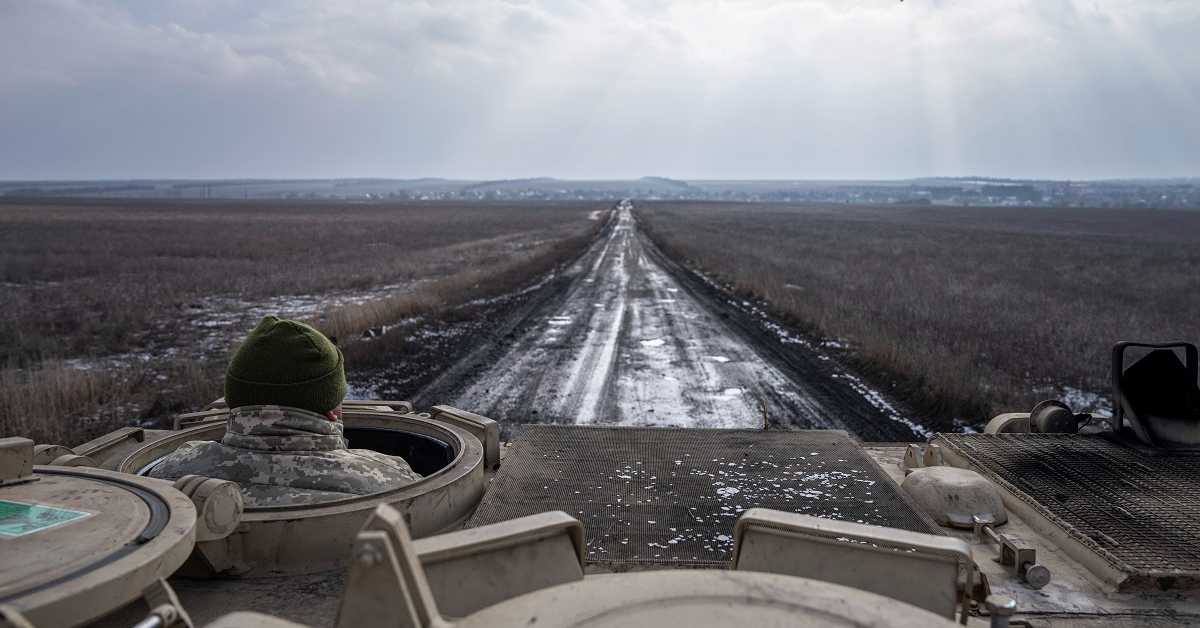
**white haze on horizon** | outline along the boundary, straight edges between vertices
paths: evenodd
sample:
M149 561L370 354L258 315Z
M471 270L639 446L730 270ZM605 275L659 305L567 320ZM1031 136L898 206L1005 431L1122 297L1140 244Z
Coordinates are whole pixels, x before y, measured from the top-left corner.
M626 178L652 174L685 178L897 178L931 175L980 175L1059 178L1200 175L1200 1L1036 0L620 1L305 2L0 0L0 178L409 177L510 178L515 177Z

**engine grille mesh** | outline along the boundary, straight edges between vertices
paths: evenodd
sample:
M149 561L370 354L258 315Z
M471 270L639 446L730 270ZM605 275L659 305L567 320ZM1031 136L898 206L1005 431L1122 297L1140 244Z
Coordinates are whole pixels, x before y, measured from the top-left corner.
M941 443L968 460L992 479L1008 485L1042 514L1129 577L1123 588L1172 588L1192 585L1200 575L1200 454L1193 452L1148 452L1119 444L1099 435L1037 434L942 434L937 437Z
M688 430L661 428L617 428L529 425L514 443L468 528L550 510L562 510L583 521L586 531L588 561L603 563L636 563L711 566L731 559L733 525L743 509L761 507L937 534L937 527L914 507L877 465L843 432L825 430L799 431Z

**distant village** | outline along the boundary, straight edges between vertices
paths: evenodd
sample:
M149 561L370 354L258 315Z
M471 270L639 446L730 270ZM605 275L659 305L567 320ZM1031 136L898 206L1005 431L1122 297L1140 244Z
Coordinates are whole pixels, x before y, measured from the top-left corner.
M492 201L545 200L597 200L626 198L662 200L974 206L1106 207L1161 209L1200 209L1200 178L1077 181L1023 180L988 178L931 178L891 181L682 180L658 177L625 180L572 180L545 178L485 181L438 179L193 180L0 182L0 197L104 197L129 198L341 200L367 202L406 200L430 201L453 200Z

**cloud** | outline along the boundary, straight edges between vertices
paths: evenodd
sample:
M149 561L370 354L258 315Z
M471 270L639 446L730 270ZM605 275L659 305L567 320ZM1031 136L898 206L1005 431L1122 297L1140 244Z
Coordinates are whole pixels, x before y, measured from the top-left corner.
M0 0L0 149L0 178L174 176L635 176L648 173L693 177L889 177L965 173L1067 177L1200 174L1200 125L1194 112L1200 109L1200 5L1190 2L907 1L630 1L290 2L109 2Z

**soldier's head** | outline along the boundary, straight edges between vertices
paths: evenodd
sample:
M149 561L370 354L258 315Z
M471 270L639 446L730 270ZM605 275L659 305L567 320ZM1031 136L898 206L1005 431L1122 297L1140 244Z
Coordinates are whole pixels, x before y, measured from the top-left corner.
M226 371L225 400L230 408L252 405L277 405L299 408L324 415L333 420L340 418L340 407L347 390L342 353L326 336L305 323L266 315L235 353Z

